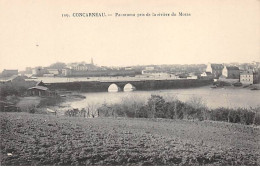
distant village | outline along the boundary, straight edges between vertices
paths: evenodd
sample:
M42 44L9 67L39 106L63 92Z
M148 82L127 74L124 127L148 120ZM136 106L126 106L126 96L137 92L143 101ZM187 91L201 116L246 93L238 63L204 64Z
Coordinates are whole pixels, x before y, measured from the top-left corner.
M94 77L125 77L165 79L214 79L214 81L239 82L243 84L252 84L259 83L260 69L260 62L245 63L241 64L237 63L221 64L208 63L208 64L177 65L149 65L126 67L115 67L97 66L94 62L92 57L90 63L83 62L77 63L71 63L67 64L58 62L53 64L48 67L44 67L40 66L32 68L28 67L23 71L4 69L0 75L0 83L4 83L12 80L18 76L22 77L26 79L35 79L38 77L68 77L87 77L85 78Z

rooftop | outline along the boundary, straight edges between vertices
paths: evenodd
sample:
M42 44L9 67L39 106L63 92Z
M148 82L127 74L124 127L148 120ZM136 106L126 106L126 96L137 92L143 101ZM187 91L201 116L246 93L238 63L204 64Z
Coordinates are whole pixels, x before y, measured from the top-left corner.
M239 70L239 68L235 66L227 66L226 68L229 70Z
M49 89L48 88L43 86L34 86L36 87L32 87L27 90L29 90L36 89L45 91Z

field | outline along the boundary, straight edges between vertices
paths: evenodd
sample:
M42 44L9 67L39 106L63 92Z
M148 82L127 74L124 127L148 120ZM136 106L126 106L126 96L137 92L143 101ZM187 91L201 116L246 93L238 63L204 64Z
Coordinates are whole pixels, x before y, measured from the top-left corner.
M1 165L260 165L260 144L260 133L259 128L254 128L251 126L221 122L201 121L203 122L194 121L159 119L104 118L98 118L90 119L38 114L20 113L0 113L1 131Z

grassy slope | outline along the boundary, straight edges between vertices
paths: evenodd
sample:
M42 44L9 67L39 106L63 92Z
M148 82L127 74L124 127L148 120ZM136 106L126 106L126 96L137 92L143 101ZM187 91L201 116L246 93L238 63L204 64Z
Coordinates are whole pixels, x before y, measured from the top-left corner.
M102 118L90 119L76 118L58 117L47 115L33 115L25 113L0 113L1 131L1 165L260 165L259 144L259 128L253 128L249 126L234 124L211 122L196 122L176 120L152 119L124 119ZM12 153L12 156L8 156L7 153Z

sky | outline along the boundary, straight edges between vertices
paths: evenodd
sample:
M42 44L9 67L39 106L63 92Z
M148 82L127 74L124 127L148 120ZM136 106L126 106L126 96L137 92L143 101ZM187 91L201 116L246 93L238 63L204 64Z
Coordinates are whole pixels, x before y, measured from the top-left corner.
M4 69L18 69L23 71L25 67L46 66L59 61L67 63L84 61L89 62L93 58L95 64L102 66L124 66L158 64L187 64L244 62L260 61L260 0L254 0L159 0L124 0L97 0L93 1L87 0L0 0L0 71ZM115 13L127 14L138 13L173 13L177 13L176 17L114 17ZM65 18L60 16L64 14L81 13L102 12L114 15L110 17L79 18L75 17ZM178 12L189 13L192 16L178 16Z

